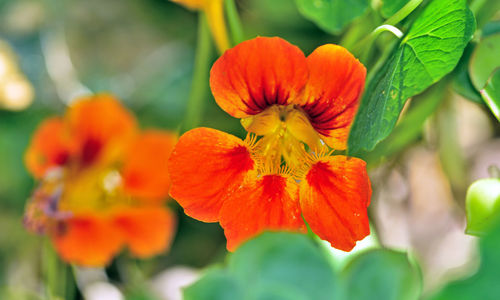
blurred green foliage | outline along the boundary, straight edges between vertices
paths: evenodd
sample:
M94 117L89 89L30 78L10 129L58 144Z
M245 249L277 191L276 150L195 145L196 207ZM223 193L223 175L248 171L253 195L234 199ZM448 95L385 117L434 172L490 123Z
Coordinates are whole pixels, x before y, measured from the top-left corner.
M480 249L481 263L479 268L475 274L467 278L450 283L434 296L429 299L434 300L447 300L451 299L458 300L468 300L472 299L493 300L497 299L500 294L499 276L500 262L500 255L497 253L500 248L500 223L497 218L496 224L480 242Z
M296 0L296 2L300 12L307 18L316 23L319 27L328 32L335 34L339 34L343 28L366 11L370 4L368 0L318 0L314 1L302 0Z
M63 112L68 99L62 94L66 83L54 75L67 57L76 82L91 92L112 91L136 113L141 126L179 130L185 116L193 73L197 25L197 14L167 0L115 0L105 1L8 0L0 2L0 38L10 43L18 54L20 67L36 88L36 98L33 106L22 112L0 111L0 228L0 299L39 299L43 291L39 283L24 278L26 265L31 266L28 276L41 278L41 239L26 233L22 226L23 207L35 184L23 167L23 154L36 127L45 117ZM372 166L401 152L420 137L425 121L444 110L447 114L451 80L459 94L482 104L479 92L490 77L486 90L498 112L500 105L498 71L491 77L493 71L498 67L498 41L500 22L489 22L499 8L499 0L469 1L478 23L474 40L469 44L474 28L474 18L463 0L440 0L424 1L425 9L418 9L398 23L406 35L398 43L393 36L380 35L370 47L359 47L358 43L405 5L409 0L382 0L377 7L368 1L237 0L246 39L258 36L280 36L299 46L307 54L323 43L340 43L362 56L368 68L370 80L349 142L353 153L361 153ZM417 299L420 295L422 284L418 267L405 253L379 249L355 255L343 270L335 270L322 247L305 236L286 233L267 233L246 244L228 258L226 265L209 268L201 280L185 290L185 299ZM186 265L198 268L223 261L226 254L224 237L219 225L202 223L185 216L178 204L170 203L179 217L177 234L170 253L137 263L145 279L172 265ZM500 235L500 226L481 239L481 266L475 275L448 285L431 299L496 299L500 293L498 282ZM207 89L204 96L205 104L201 125L216 128L243 137L245 133L239 122L220 110ZM458 152L452 130L444 130L444 164L460 168L465 164ZM132 289L123 288L128 299L155 299L142 284ZM112 282L126 285L127 277L120 273L119 262L115 262L105 270ZM415 96L400 123L395 126L407 98ZM450 182L464 181L465 175L460 171L450 175ZM47 58L54 50L62 60L52 64ZM480 194L471 196L478 201L489 200ZM443 77L454 69L460 59L453 76ZM216 58L215 53L210 59L210 65Z
M420 274L416 266L409 261L406 254L384 249L369 250L354 256L342 270L336 270L329 262L328 254L321 249L322 245L317 244L306 236L300 234L267 232L241 246L228 260L227 267L210 268L200 280L185 290L185 300L222 299L281 299L285 300L330 299L360 300L379 299L397 300L418 299L421 292L421 283Z

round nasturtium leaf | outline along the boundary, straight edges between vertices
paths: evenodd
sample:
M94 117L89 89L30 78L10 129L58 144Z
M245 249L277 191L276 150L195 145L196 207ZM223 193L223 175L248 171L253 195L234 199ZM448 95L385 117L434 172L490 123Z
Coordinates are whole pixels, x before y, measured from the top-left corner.
M392 300L415 300L419 299L422 288L422 283L420 271L417 266L409 260L407 253L384 249L375 249L363 253L353 259L344 269L341 274L345 284L345 289L347 293L347 300L373 300L377 299Z
M483 89L492 73L496 68L500 67L500 34L493 34L481 40L481 41L475 48L470 60L469 73L473 84L477 90Z
M466 211L467 221L466 234L481 235L485 233L496 219L496 218L500 217L500 178L488 178L486 179L481 179L473 183L468 189L466 197Z

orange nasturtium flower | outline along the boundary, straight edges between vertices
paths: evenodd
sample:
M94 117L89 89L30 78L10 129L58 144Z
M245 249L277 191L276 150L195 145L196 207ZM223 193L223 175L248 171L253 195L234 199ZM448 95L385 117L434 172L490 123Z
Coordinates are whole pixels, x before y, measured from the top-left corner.
M238 118L250 135L244 140L214 129L199 128L186 132L179 140L168 162L172 181L170 194L184 209L186 214L205 222L219 222L224 229L229 250L234 250L240 243L265 230L278 230L305 231L304 219L319 237L330 242L333 247L349 252L357 242L370 233L367 211L371 195L371 187L364 160L331 153L335 150L345 150L349 131L364 86L366 71L363 65L341 46L329 44L321 46L306 58L300 49L282 39L260 37L242 43L227 51L216 61L211 70L210 85L217 104L231 116Z
M77 100L68 110L64 117L53 117L44 121L36 131L24 159L28 169L39 182L27 206L24 221L27 228L34 232L48 235L52 240L56 250L63 259L72 263L89 266L105 266L125 245L136 257L147 257L163 252L169 247L175 228L175 217L164 205L170 186L167 164L168 157L177 139L174 134L157 130L139 131L134 116L110 95L98 95Z

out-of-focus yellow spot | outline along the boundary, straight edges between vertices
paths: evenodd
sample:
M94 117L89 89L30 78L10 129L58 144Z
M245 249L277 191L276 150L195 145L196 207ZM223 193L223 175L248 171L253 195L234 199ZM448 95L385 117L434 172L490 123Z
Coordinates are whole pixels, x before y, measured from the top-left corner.
M7 43L0 41L0 108L3 109L18 111L27 108L32 102L34 98L34 89L32 85L20 71L17 63L15 55L11 48Z
M17 70L15 62L14 63L13 57L5 47L4 43L0 43L0 81L2 80L10 74L14 73Z
M13 78L10 76L7 80L3 81L0 90L0 103L3 108L10 110L14 110L18 111L26 108L32 103L34 96L34 90L31 84L23 77L18 75Z

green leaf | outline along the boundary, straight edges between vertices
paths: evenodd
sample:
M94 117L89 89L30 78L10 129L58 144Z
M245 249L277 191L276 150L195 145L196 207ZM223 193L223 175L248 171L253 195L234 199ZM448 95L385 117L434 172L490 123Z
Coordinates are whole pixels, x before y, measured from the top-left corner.
M222 300L245 299L244 297L243 288L238 281L225 270L215 268L207 271L207 273L199 280L185 289L184 292L184 300Z
M500 270L500 255L497 253L500 248L500 222L495 224L489 233L480 240L480 248L481 264L478 271L474 274L466 279L461 280L450 283L434 296L429 299L433 300L468 300L472 299L491 300L497 300L500 293L498 270Z
M472 82L477 90L480 90L484 88L490 76L494 70L500 67L500 34L495 34L482 39L480 42L475 48L470 60L469 71Z
M301 295L307 299L332 299L338 290L335 275L330 266L328 261L307 236L288 233L264 233L260 237L245 244L230 258L229 269L241 280L252 286L272 285L285 287L297 295Z
M474 18L471 12L467 7L465 0L433 0L423 11L411 27L408 33L385 64L369 82L361 102L359 110L352 127L349 139L349 154L356 155L363 149L372 150L378 142L387 137L392 130L407 99L421 92L453 70L460 58L466 45L472 37L475 27Z
M370 2L369 0L296 0L296 3L300 12L303 16L316 24L322 29L330 33L337 34L341 32L343 28L356 18L362 15L369 6Z
M380 10L381 15L385 18L389 18L397 12L407 4L410 0L382 0L382 4Z
M300 234L280 232L281 233L265 233L241 246L236 252L229 257L227 269L211 271L200 280L185 290L185 299L189 300L222 299L269 300L273 299L288 300L306 300L311 299L320 300L338 299L341 295L342 291L332 267L324 254L311 239L304 235ZM230 291L225 291L226 286L230 286Z
M421 292L422 285L419 271L409 260L405 253L382 249L367 251L352 260L341 273L346 285L345 288L348 293L348 299L357 300L379 299L390 300L399 300L418 299Z
M453 88L457 93L466 98L472 101L477 103L484 104L484 103L478 90L475 89L470 78L468 69L470 58L474 49L474 46L471 42L465 49L463 55L454 71L453 76L453 80L452 84Z
M491 76L487 83L485 87L480 91L481 95L488 106L499 122L500 120L500 68L497 68Z
M468 189L466 197L466 205L467 225L466 232L469 234L480 235L485 233L492 226L492 220L496 219L496 217L500 215L500 179L496 178L486 178L474 182Z
M496 0L483 0L481 1L470 1L471 3L470 7L476 17L478 29L482 29L485 24L489 22L494 15L500 10L500 1ZM484 35L484 30L483 33Z
M413 99L407 114L395 128L388 137L381 142L377 144L373 151L365 153L361 156L369 165L377 164L384 157L388 157L399 152L416 140L421 134L423 125L427 119L439 106L442 102L447 91L446 85L448 84L448 80L442 80L423 93Z

